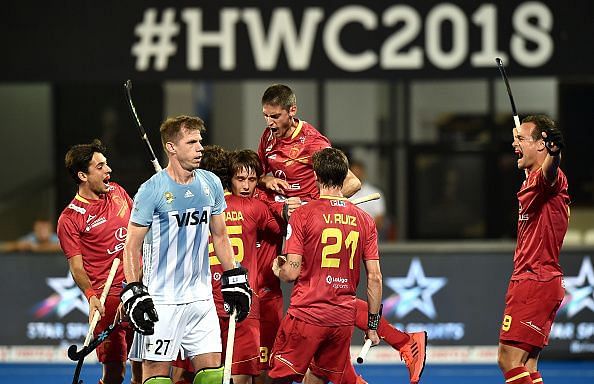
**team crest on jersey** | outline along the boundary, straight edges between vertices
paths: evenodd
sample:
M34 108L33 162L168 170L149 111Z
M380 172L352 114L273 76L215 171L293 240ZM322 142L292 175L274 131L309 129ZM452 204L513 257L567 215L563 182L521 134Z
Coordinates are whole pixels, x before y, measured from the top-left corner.
M203 189L203 193L204 191L205 196L209 196L210 194L210 190L208 186L204 186Z
M170 204L174 201L175 197L171 192L166 192L165 191L164 196L166 203Z
M293 146L290 151L289 157L293 159L295 159L299 153L300 148L296 146Z

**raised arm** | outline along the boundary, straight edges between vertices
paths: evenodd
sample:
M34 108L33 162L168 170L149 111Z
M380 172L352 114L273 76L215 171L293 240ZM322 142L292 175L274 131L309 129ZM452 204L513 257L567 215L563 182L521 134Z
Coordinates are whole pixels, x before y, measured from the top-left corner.
M359 179L349 170L343 184L342 191L343 196L347 197L348 198L352 196L358 191L361 189L361 183Z

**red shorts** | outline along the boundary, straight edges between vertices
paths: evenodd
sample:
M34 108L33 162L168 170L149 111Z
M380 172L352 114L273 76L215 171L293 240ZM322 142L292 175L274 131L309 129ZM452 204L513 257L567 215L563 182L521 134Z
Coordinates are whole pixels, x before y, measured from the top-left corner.
M234 349L233 352L232 375L246 375L257 376L260 372L259 364L260 358L260 334L259 319L248 318L236 324ZM229 323L229 318L219 318L223 350L222 357L222 361L224 361L227 342L227 338Z
M268 375L272 378L289 378L300 383L308 367L317 376L335 383L346 383L344 379L345 371L350 363L350 344L354 326L319 326L307 323L287 314L282 321L274 344L270 362L271 368Z
M186 358L182 359L180 353L178 353L176 360L172 361L172 366L179 368L181 368L188 372L194 372L193 364L189 358Z
M355 326L360 329L364 331L368 329L368 302L359 298L356 298L355 303L356 311L355 322Z
M269 358L279 326L283 316L283 297L276 297L270 299L260 300L260 370L269 370Z
M96 351L98 359L101 363L112 362L123 362L127 361L128 351L128 346L132 345L133 335L133 331L129 325L124 322L113 330L109 337L97 347ZM106 297L105 306L105 315L99 321L93 332L95 337L113 323L120 301L119 296L111 295Z
M558 276L546 282L531 280L514 280L510 281L505 299L506 303L502 325L499 338L502 343L509 342L525 343L540 349L548 344L548 339L553 321L565 294L562 284L562 277Z

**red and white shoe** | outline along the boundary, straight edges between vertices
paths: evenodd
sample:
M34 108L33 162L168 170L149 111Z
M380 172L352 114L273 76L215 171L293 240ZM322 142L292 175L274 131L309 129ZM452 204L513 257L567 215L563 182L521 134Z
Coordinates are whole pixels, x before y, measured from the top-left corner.
M404 360L409 372L410 384L418 384L419 381L425 367L426 353L427 333L423 331L421 332L410 333L410 339L408 343L399 350L401 356L401 360Z

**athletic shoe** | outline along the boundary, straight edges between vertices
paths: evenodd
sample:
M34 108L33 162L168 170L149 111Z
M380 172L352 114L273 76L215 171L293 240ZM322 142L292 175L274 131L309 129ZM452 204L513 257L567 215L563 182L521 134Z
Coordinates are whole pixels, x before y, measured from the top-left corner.
M404 360L409 372L410 383L414 384L418 383L425 367L427 334L424 330L423 332L410 333L410 341L400 349L401 360Z

